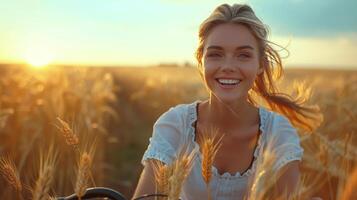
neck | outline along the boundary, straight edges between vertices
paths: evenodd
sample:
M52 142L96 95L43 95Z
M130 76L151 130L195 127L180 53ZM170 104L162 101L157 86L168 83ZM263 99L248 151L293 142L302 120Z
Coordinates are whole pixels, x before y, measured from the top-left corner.
M229 127L235 127L240 124L243 124L244 119L247 117L246 115L251 108L253 106L245 100L239 100L235 102L223 102L221 101L213 95L211 95L211 96L208 103L208 120L220 126Z

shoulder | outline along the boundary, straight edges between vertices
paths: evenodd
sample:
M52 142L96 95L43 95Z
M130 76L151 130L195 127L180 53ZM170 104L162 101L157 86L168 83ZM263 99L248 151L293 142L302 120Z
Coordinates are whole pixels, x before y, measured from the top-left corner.
M296 131L295 127L293 126L287 117L281 114L277 113L274 112L273 116L273 120L272 125L275 130L284 131Z
M192 105L188 104L180 104L171 107L166 111L158 118L154 124L152 136L149 138L150 143L146 154L152 156L156 156L160 160L166 163L171 162L182 145L183 144L187 143L188 137L187 124L185 119L188 111Z
M300 149L300 138L298 134L297 130L291 123L287 117L279 113L272 111L268 110L264 110L267 112L264 126L265 132L266 141L267 143L271 142L275 146L280 148L284 148L287 146L295 146Z
M277 161L274 166L275 169L279 169L283 166L292 161L297 160L301 160L303 153L303 149L300 144L300 139L297 130L291 123L287 117L283 115L273 111L265 110L267 112L266 116L265 127L266 139L265 144L267 149L271 152L275 154Z
M180 125L184 126L188 121L193 120L196 102L192 102L194 103L187 103L179 104L172 106L162 114L159 117L155 123L155 124L163 122L174 122L178 124L176 125Z
M195 119L195 108L196 102L192 103L184 104L179 104L171 107L167 110L158 118L154 124L153 129L153 136L164 137L170 137L174 140L178 140L178 138L185 137L189 136L190 126Z
M295 133L298 131L297 130L291 123L287 117L281 114L274 111L269 110L265 108L262 108L262 112L263 126L266 130L266 132L270 132L270 133L275 135L276 134L284 132L291 132Z

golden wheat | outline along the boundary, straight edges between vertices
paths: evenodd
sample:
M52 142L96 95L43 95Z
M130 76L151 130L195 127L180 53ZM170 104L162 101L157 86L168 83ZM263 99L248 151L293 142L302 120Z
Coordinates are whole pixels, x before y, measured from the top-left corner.
M272 148L267 148L262 155L258 157L257 164L251 185L250 191L248 191L247 198L248 199L260 200L267 199L267 198L275 188L272 188L275 184L278 179L278 175L276 171L274 171L272 165L273 167L275 160L276 162L276 156L271 149Z
M57 161L57 152L53 149L55 148L52 144L49 148L48 152L44 155L41 151L40 159L39 172L38 177L35 183L35 185L32 191L32 200L47 200L49 197L49 193L52 183L54 180L54 176L55 168Z
M73 176L72 165L77 156L69 149L64 147L59 141L65 137L66 144L75 147L79 151L80 145L85 142L79 140L96 135L106 139L106 126L110 116L117 117L118 112L110 107L109 102L114 102L116 98L115 88L117 87L110 73L104 73L100 70L91 70L75 68L52 67L45 70L37 71L32 71L25 68L12 67L6 69L4 73L1 72L0 91L8 91L0 93L0 131L3 138L0 142L1 151L11 154L18 164L18 169L20 174L26 174L26 177L38 177L30 173L39 171L38 166L34 165L32 161L36 159L36 153L37 148L41 148L39 144L44 144L53 139L57 140L56 144L61 151L61 161L55 174L55 179L56 191L67 194L75 189L70 184ZM104 155L104 140L100 140L99 145L103 145L97 153L98 165L96 173L94 174L97 182L103 175L102 170L106 164ZM15 191L13 194L0 192L0 199L14 199L16 194ZM76 125L76 132L72 134L74 132L64 119L68 120L72 123ZM54 133L59 132L55 129L59 129L62 137ZM26 196L26 200L30 198L28 193L24 193ZM0 182L0 188L4 187L3 182ZM76 134L77 130L82 135ZM56 119L57 115L62 118ZM55 126L52 125L55 121Z
M351 173L346 185L345 186L344 190L339 200L346 200L357 199L357 194L355 190L357 187L357 168L355 168L353 172L354 173Z
M156 68L139 69L148 73L137 73L136 69L129 69L124 73L118 69L113 70L120 85L116 85L112 77L106 73L105 76L97 70L59 69L33 73L22 70L10 68L7 73L1 73L0 91L7 91L0 94L1 110L8 109L12 112L0 114L0 130L3 137L0 146L3 152L8 152L14 155L20 173L30 177L33 170L33 152L37 145L43 143L55 135L53 128L48 126L58 115L76 124L80 133L89 133L80 138L85 138L94 133L104 134L105 116L118 114L109 106L108 102L114 102L116 98L114 90L119 87L124 88L120 94L120 98L132 100L127 105L138 108L148 119L152 119L169 106L195 99L207 98L206 92L202 86L198 75L187 81L188 75L192 76L194 69ZM302 164L302 176L307 177L302 187L296 187L299 192L307 190L311 194L325 195L325 199L337 199L337 185L342 185L341 190L347 193L349 187L342 184L351 178L351 173L346 170L347 166L355 166L356 160L356 140L347 139L343 136L347 134L355 135L357 128L357 109L356 104L357 80L355 72L349 72L331 71L333 72L292 70L287 72L287 77L283 85L289 90L292 80L307 80L317 91L314 102L320 105L324 114L325 121L317 131L310 135L303 135L302 143L304 150L304 156ZM61 156L68 158L61 165L56 173L57 180L56 185L56 190L62 193L68 193L73 190L70 183L71 173L69 169L73 165L74 153L61 146ZM141 144L145 137L139 134L134 134L129 143ZM0 199L15 199L16 194L0 193ZM130 181L134 183L136 176L130 173ZM159 100L156 94L169 94ZM174 84L180 85L182 89L171 89ZM94 163L104 163L103 157ZM300 93L304 90L298 88L295 93ZM99 156L106 148L100 148ZM306 199L300 195L295 199ZM75 139L71 142L66 142L67 144L76 143ZM266 180L273 182L268 175ZM97 179L101 172L95 174ZM266 170L265 174L269 174L269 169ZM130 164L138 167L137 163ZM61 123L57 121L59 128ZM341 163L347 162L346 166ZM5 187L1 184L0 189Z
M65 140L68 145L72 146L77 149L78 147L79 141L78 137L69 126L67 122L64 121L58 117L57 118L58 122L59 120L60 126L61 127L57 127L61 130L62 135L64 136Z
M75 187L75 192L79 199L84 195L89 184L90 173L92 162L92 155L86 152L85 152L81 154L78 169Z
M168 195L170 189L169 186L169 178L172 176L173 172L173 165L166 165L160 162L154 162L154 169L156 185L156 192L157 194L161 194ZM160 199L167 199L163 197L162 197L157 198Z
M222 139L223 139L223 135L222 134L219 138L219 129L215 128L211 128L203 131L203 134L199 135L199 142L202 155L202 163L201 168L202 172L202 176L206 184L207 188L208 200L212 199L211 198L210 189L210 183L212 175L212 168L214 160L219 149L220 148Z
M4 128L7 122L8 118L10 115L14 114L14 110L12 109L1 109L1 106L0 108L0 129ZM0 104L1 105L1 101Z
M180 152L176 160L172 163L173 171L171 176L169 179L169 189L168 200L178 200L181 192L182 186L183 185L185 180L190 172L192 167L193 161L196 155L196 150L193 150L189 153L187 153L188 149L186 147L182 147L184 148L181 148Z
M22 191L22 184L20 179L19 174L14 163L7 157L4 157L0 158L0 172L4 178L9 184L11 186L19 193L23 192Z

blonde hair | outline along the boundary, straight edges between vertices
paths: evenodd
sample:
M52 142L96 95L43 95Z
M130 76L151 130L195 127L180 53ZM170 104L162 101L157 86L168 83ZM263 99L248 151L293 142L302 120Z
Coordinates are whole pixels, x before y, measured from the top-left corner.
M203 52L205 41L211 30L219 24L230 23L235 23L245 25L249 29L256 39L258 43L260 60L260 65L263 69L263 73L259 74L256 79L252 88L248 95L248 101L253 104L257 105L255 96L261 97L273 111L279 112L287 117L293 125L306 131L312 131L321 123L322 117L317 106L306 106L305 103L309 98L303 95L301 89L298 93L296 98L294 98L290 95L280 92L275 84L275 81L281 78L283 74L281 58L278 52L272 48L271 44L275 44L267 40L268 32L268 27L261 22L249 5L235 4L231 6L227 4L222 4L216 8L210 16L200 25L199 32L199 44L196 53L196 58L198 62L198 67L201 77L203 72L202 62Z

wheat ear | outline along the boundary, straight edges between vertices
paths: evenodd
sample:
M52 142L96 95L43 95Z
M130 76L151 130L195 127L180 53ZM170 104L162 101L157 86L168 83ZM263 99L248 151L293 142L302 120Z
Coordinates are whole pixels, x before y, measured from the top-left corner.
M75 192L79 199L85 194L87 187L88 189L90 174L91 171L90 171L92 163L92 155L86 152L85 152L81 154L79 163L75 187Z
M78 137L73 131L68 124L68 123L58 117L57 118L57 119L60 125L60 127L57 126L57 127L61 132L64 137L67 144L74 147L74 148L78 150L79 139Z
M275 188L275 184L278 179L278 172L272 168L276 161L276 155L275 151L273 151L276 139L277 138L273 138L262 146L264 152L258 157L257 164L253 178L251 188L248 194L248 199L253 199L257 200L270 199L272 193Z
M49 191L54 178L54 173L57 160L57 153L53 148L55 147L51 146L50 147L48 152L45 156L41 155L40 160L39 174L37 180L36 180L34 189L32 191L32 199L35 200L47 200L49 197Z
M9 157L3 157L1 158L0 159L0 172L6 181L15 189L18 194L20 199L23 199L22 194L22 185L21 181L19 177L19 174L15 165Z
M169 179L169 189L168 200L178 200L181 192L182 186L184 182L191 170L194 158L195 158L197 152L194 150L189 153L187 153L187 149L186 148L182 148L182 149L176 160L173 162L172 166L173 170L172 175Z
M219 130L216 128L212 128L207 131L203 132L203 133L200 137L199 141L202 154L202 166L201 164L202 172L202 176L206 184L207 188L208 198L209 200L211 199L210 190L210 183L212 175L212 170L213 162L217 153L219 148L220 148L223 136L222 134L220 138L216 138L218 137Z
M173 171L173 166L171 165L165 165L164 163L157 161L155 162L154 163L154 172L155 176L156 192L157 194L161 194L168 195L169 191L169 179L172 175ZM162 199L166 199L163 197L159 197L155 199L157 199L161 200Z
M357 169L356 167L350 175L350 178L348 179L343 192L340 198L338 199L343 200L356 199L357 197L357 195L355 191L354 193L354 189L357 188Z

